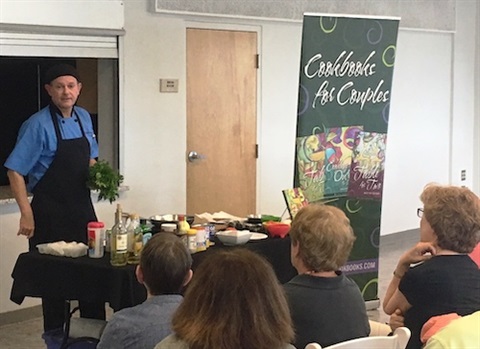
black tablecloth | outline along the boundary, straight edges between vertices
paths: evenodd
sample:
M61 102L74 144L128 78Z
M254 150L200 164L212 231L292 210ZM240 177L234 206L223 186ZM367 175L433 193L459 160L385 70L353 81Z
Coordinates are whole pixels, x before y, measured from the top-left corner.
M296 275L296 271L292 266L290 260L290 239L288 236L284 238L270 238L263 240L259 240L251 241L244 245L238 246L225 246L217 239L215 239L215 246L211 247L204 252L193 254L193 270L208 256L213 253L222 249L241 248L247 248L263 256L271 263L279 281L283 284L289 281L292 277Z
M25 297L40 297L44 296L57 297L70 300L82 300L89 301L98 300L108 302L114 311L139 304L146 299L146 292L143 286L135 278L135 266L115 267L111 266L108 253L103 258L95 259L85 256L77 258L60 257L41 254L35 251L20 254L17 260L12 273L13 282L10 299L17 304L21 304ZM272 265L280 282L284 283L291 279L297 273L290 263L290 238L269 238L264 240L252 241L240 247L227 247L217 240L215 245L205 251L193 254L193 271L209 255L222 249L231 248L247 248L264 256Z
M51 296L70 300L101 301L109 302L111 308L115 311L138 304L146 298L145 288L135 278L135 266L129 265L122 267L114 267L110 265L109 254L99 259L90 258L86 256L75 258L61 257L41 254L37 252L27 252L19 255L12 273L13 282L10 299L17 304L21 304L26 296L34 297Z

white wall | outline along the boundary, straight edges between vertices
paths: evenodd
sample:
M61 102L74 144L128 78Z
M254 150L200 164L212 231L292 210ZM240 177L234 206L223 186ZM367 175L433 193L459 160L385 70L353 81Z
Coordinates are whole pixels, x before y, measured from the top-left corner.
M474 63L471 53L474 42L476 2L458 1L458 33L400 30L392 96L381 235L417 228L418 222L415 216L419 193L426 182L433 181L459 183L457 176L460 169L467 169L467 187L472 185L473 155L473 110L474 96L472 74ZM120 40L121 106L121 171L130 190L121 194L120 202L127 211L136 211L145 216L157 213L186 211L186 177L185 152L186 148L185 43L185 27L190 23L206 19L156 14L148 11L149 0L125 1L125 36ZM207 19L215 26L223 25L260 28L259 115L258 212L281 214L285 207L280 190L291 187L293 181L294 151L298 74L300 55L301 24L235 19ZM11 281L10 275L18 254L27 250L26 240L16 236L19 214L15 204L0 205L0 313L20 308L9 300ZM159 78L179 78L179 93L159 94ZM107 203L95 204L99 218L109 226L113 223L114 206ZM39 303L30 299L22 306ZM434 94L435 98L422 98L422 92L429 96Z
M261 63L260 67L261 77L261 107L259 117L259 129L258 194L258 212L268 214L281 215L286 207L282 193L283 189L291 188L293 184L294 161L297 113L297 103L302 29L301 24L286 24L271 23L262 25Z
M452 46L453 34L446 33L400 30L398 38L392 90L387 144L381 227L381 235L417 228L419 223L415 208L422 206L418 197L426 183L435 182L447 184L449 180L450 161L451 83L452 54L444 54Z
M104 0L100 1L92 0L77 1L79 0L43 1L0 0L0 23L7 24L16 24L67 27L112 29L122 29L124 24L124 9L122 0Z
M478 110L475 118L475 99L480 99L480 90L475 91L475 78L480 79L479 75L475 76L475 72L479 73L479 70L475 68L475 62L476 46L477 42L476 38L480 33L475 34L477 25L476 20L480 21L475 5L480 8L480 2L476 2L458 1L456 9L457 13L457 20L456 33L453 45L453 83L452 98L453 104L452 113L452 146L451 183L455 185L464 185L473 189L477 183L473 176L474 172L474 165L478 162L478 158L474 160L474 155L478 154L474 149L474 144L475 134L479 131L474 128L476 118L480 118L480 115ZM461 182L461 170L466 170L466 180Z

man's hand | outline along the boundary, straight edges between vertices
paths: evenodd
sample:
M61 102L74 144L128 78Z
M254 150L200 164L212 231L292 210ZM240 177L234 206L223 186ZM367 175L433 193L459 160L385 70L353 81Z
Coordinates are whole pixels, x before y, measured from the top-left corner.
M18 230L17 235L23 235L29 238L33 237L34 233L34 225L35 227L33 213L31 211L25 214L21 214L20 221L19 232Z

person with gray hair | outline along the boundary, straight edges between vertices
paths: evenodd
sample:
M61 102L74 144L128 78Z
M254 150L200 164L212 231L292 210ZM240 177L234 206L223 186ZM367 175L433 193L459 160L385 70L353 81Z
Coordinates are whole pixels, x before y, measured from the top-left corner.
M349 221L344 212L334 206L311 204L300 209L293 220L290 232L291 244L291 263L299 274L284 285L296 334L294 345L298 348L304 348L308 343L315 342L324 347L348 340L368 336L370 332L370 327L363 298L357 285L339 270L347 261L355 239L354 233Z
M468 188L456 186L430 183L423 190L419 198L424 206L417 209L417 215L420 219L420 231L419 242L401 255L394 271L383 301L383 309L387 315L395 314L404 316L404 325L410 329L412 334L406 349L422 349L421 328L431 317L444 314L453 313L464 316L480 310L480 269L469 256L479 241L480 227L480 198Z

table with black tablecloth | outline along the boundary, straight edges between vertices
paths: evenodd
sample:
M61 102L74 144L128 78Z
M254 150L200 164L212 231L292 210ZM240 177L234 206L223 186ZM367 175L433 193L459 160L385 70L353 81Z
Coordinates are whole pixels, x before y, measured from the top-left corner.
M290 260L290 239L288 236L284 238L270 238L263 240L259 240L251 241L244 245L238 246L225 246L217 239L215 239L215 246L211 247L203 252L193 254L193 270L195 270L202 261L211 254L221 250L235 248L247 248L265 257L271 264L281 284L285 283L296 275L296 271L292 266Z
M136 305L144 301L146 297L145 288L136 280L135 271L135 266L115 267L111 266L109 260L109 253L102 258L96 259L85 256L76 258L62 257L41 254L35 251L20 254L17 260L12 273L13 282L10 299L17 304L21 304L25 297L57 297L69 300L104 301L115 311ZM290 263L290 241L288 237L283 239L277 238L269 238L264 240L252 241L240 247L227 247L217 240L215 245L205 251L193 254L193 271L197 268L205 258L219 250L233 248L247 248L264 256L272 265L280 282L284 283L291 279L296 273Z
M20 254L17 260L12 273L13 282L10 299L20 305L25 297L41 297L46 296L71 300L98 301L108 302L111 308L115 311L138 304L146 298L145 288L136 280L135 271L135 266L129 265L122 267L114 267L110 265L109 254L105 254L103 258L96 259L85 256L73 258L47 255L32 251Z

